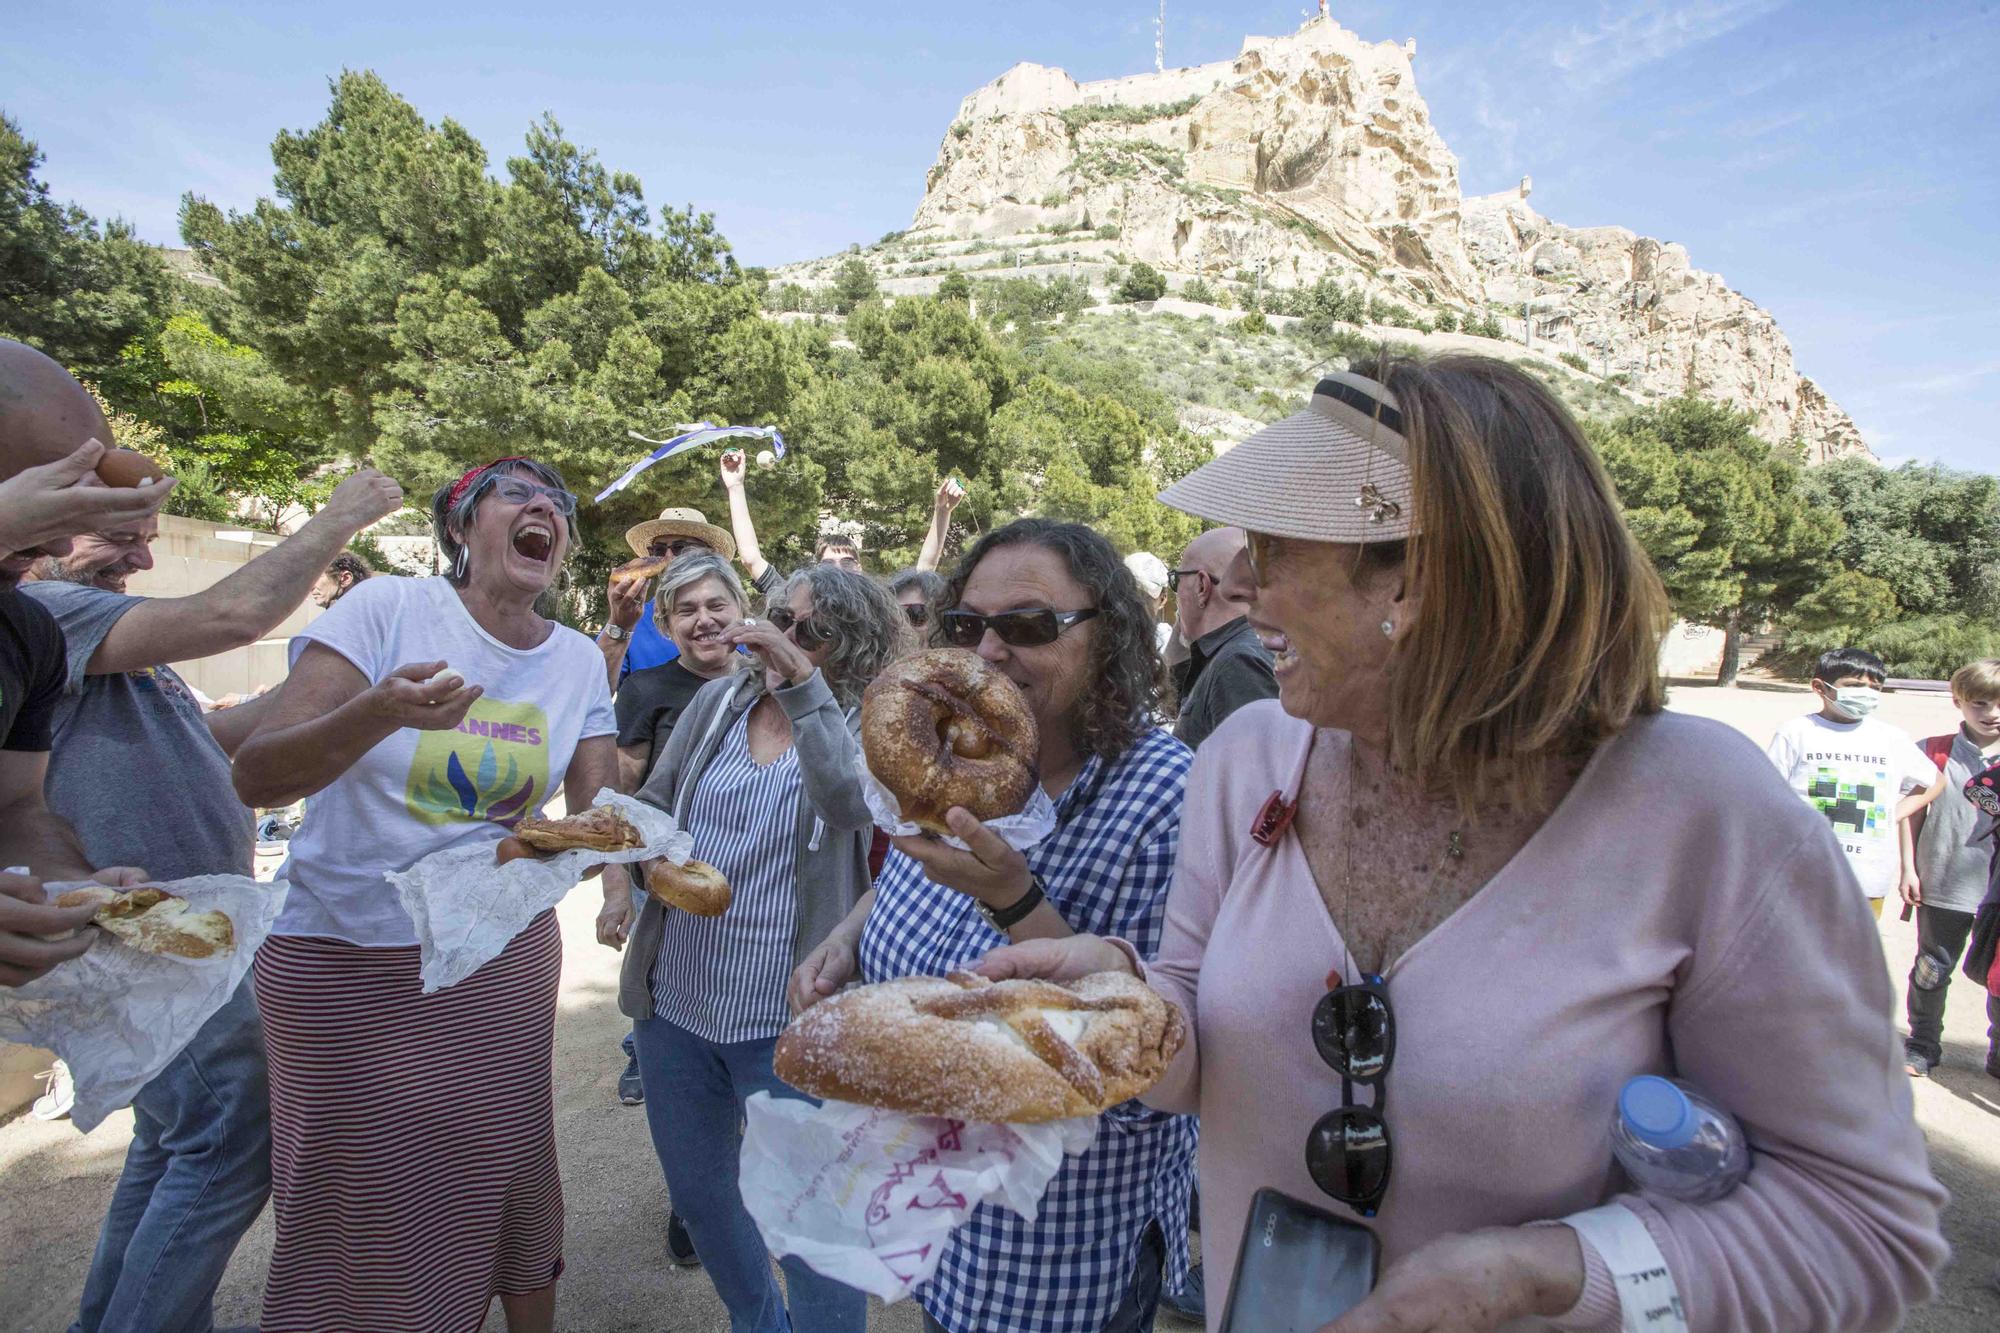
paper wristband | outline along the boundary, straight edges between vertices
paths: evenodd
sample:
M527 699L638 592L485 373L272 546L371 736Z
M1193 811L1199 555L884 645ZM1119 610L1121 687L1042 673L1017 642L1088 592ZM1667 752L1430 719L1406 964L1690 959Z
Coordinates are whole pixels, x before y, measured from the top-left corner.
M1612 1204L1566 1216L1559 1222L1572 1228L1583 1240L1596 1249L1610 1273L1619 1298L1622 1333L1687 1333L1688 1326L1676 1284L1660 1249L1642 1221L1626 1207Z

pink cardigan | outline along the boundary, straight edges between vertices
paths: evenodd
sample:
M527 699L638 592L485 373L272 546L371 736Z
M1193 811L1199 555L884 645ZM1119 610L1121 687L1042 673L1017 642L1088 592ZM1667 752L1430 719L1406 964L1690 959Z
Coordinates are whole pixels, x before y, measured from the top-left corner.
M1891 1025L1892 993L1874 923L1825 821L1796 799L1751 742L1718 723L1671 714L1641 719L1596 754L1565 801L1513 860L1465 906L1389 966L1386 981L1398 1032L1386 1103L1395 1167L1376 1226L1385 1266L1442 1233L1554 1219L1616 1199L1644 1221L1667 1258L1694 1330L1896 1328L1906 1307L1928 1298L1947 1253L1938 1225L1945 1193L1931 1175ZM1341 1099L1338 1078L1315 1055L1308 1024L1330 969L1356 973L1291 832L1267 849L1249 837L1255 815L1274 789L1297 795L1313 730L1269 700L1241 708L1199 750L1189 782L1180 855L1161 951L1148 979L1190 1016L1193 1038L1148 1103L1201 1116L1201 1185L1211 1328L1219 1321L1252 1192L1266 1184L1352 1218L1314 1186L1303 1161L1308 1127ZM1699 1207L1628 1191L1609 1147L1614 1098L1626 1078L1648 1072L1685 1076L1740 1117L1754 1151L1748 1181L1723 1201ZM1617 1300L1600 1259L1588 1254L1590 1280L1563 1326L1617 1328Z

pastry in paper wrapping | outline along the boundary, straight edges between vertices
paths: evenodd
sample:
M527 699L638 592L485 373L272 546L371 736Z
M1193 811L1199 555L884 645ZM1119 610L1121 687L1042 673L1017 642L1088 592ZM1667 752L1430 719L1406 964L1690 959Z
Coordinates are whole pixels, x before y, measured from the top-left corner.
M869 770L896 798L903 817L933 833L949 834L944 815L956 805L984 821L1019 813L1025 806L1037 780L1038 735L1035 720L1015 683L971 650L944 648L916 654L889 665L867 688L862 701L861 741Z
M1034 1123L1096 1114L1144 1092L1158 1082L1185 1040L1184 1020L1176 1007L1127 973L1104 972L1064 984L1038 980L991 981L968 973L909 978L851 988L816 1004L791 1024L778 1040L773 1067L781 1079L812 1096L909 1113L983 1122Z
M234 929L228 917L218 911L191 912L186 900L149 885L122 891L101 885L66 891L55 900L61 908L97 904L97 911L91 922L133 948L148 953L198 959L228 954L234 947Z
M622 851L645 845L641 833L617 811L602 807L595 807L558 819L524 818L516 825L513 835L502 840L496 849L496 863L502 864L525 855L552 854L573 850Z

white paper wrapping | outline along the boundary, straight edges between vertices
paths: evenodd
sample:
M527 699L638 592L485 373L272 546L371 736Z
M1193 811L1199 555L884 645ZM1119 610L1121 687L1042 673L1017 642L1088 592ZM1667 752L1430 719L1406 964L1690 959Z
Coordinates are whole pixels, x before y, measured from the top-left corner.
M1031 1125L1000 1125L912 1115L835 1102L819 1105L757 1093L747 1101L739 1190L771 1253L797 1256L814 1270L893 1304L933 1274L949 1236L981 1203L994 1201L1033 1221L1044 1192L1067 1156L1081 1155L1096 1137L1095 1116Z
M605 787L590 805L614 807L637 828L644 842L640 848L611 852L583 848L543 858L524 857L496 866L494 841L463 845L432 853L404 871L385 874L415 924L419 941L423 991L427 994L460 982L505 948L539 913L558 904L593 866L661 858L683 865L690 857L694 842L666 812Z
M1058 827L1054 804L1038 783L1033 789L1027 804L1020 813L985 822L985 827L995 832L1013 849L1024 851L1047 838ZM903 819L898 798L863 765L864 798L876 826L893 835L910 836L927 833L919 825ZM941 841L964 851L966 844L956 837L942 836Z
M230 953L200 960L142 953L104 931L86 954L17 989L0 988L0 1038L54 1050L69 1066L76 1090L70 1120L88 1133L108 1115L129 1104L138 1091L160 1073L235 992L278 915L289 888L285 881L266 883L244 876L216 875L158 883L158 887L187 900L194 911L218 910L230 918L236 941ZM80 884L45 884L50 899Z

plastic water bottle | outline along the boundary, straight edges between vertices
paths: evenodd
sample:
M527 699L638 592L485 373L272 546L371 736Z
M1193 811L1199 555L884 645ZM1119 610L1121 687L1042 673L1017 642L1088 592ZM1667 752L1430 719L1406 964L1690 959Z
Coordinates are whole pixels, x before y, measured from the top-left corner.
M1690 1203L1707 1203L1725 1196L1739 1184L1749 1169L1748 1145L1736 1119L1688 1085L1648 1074L1630 1079L1621 1090L1613 1130L1613 1152L1637 1187Z

